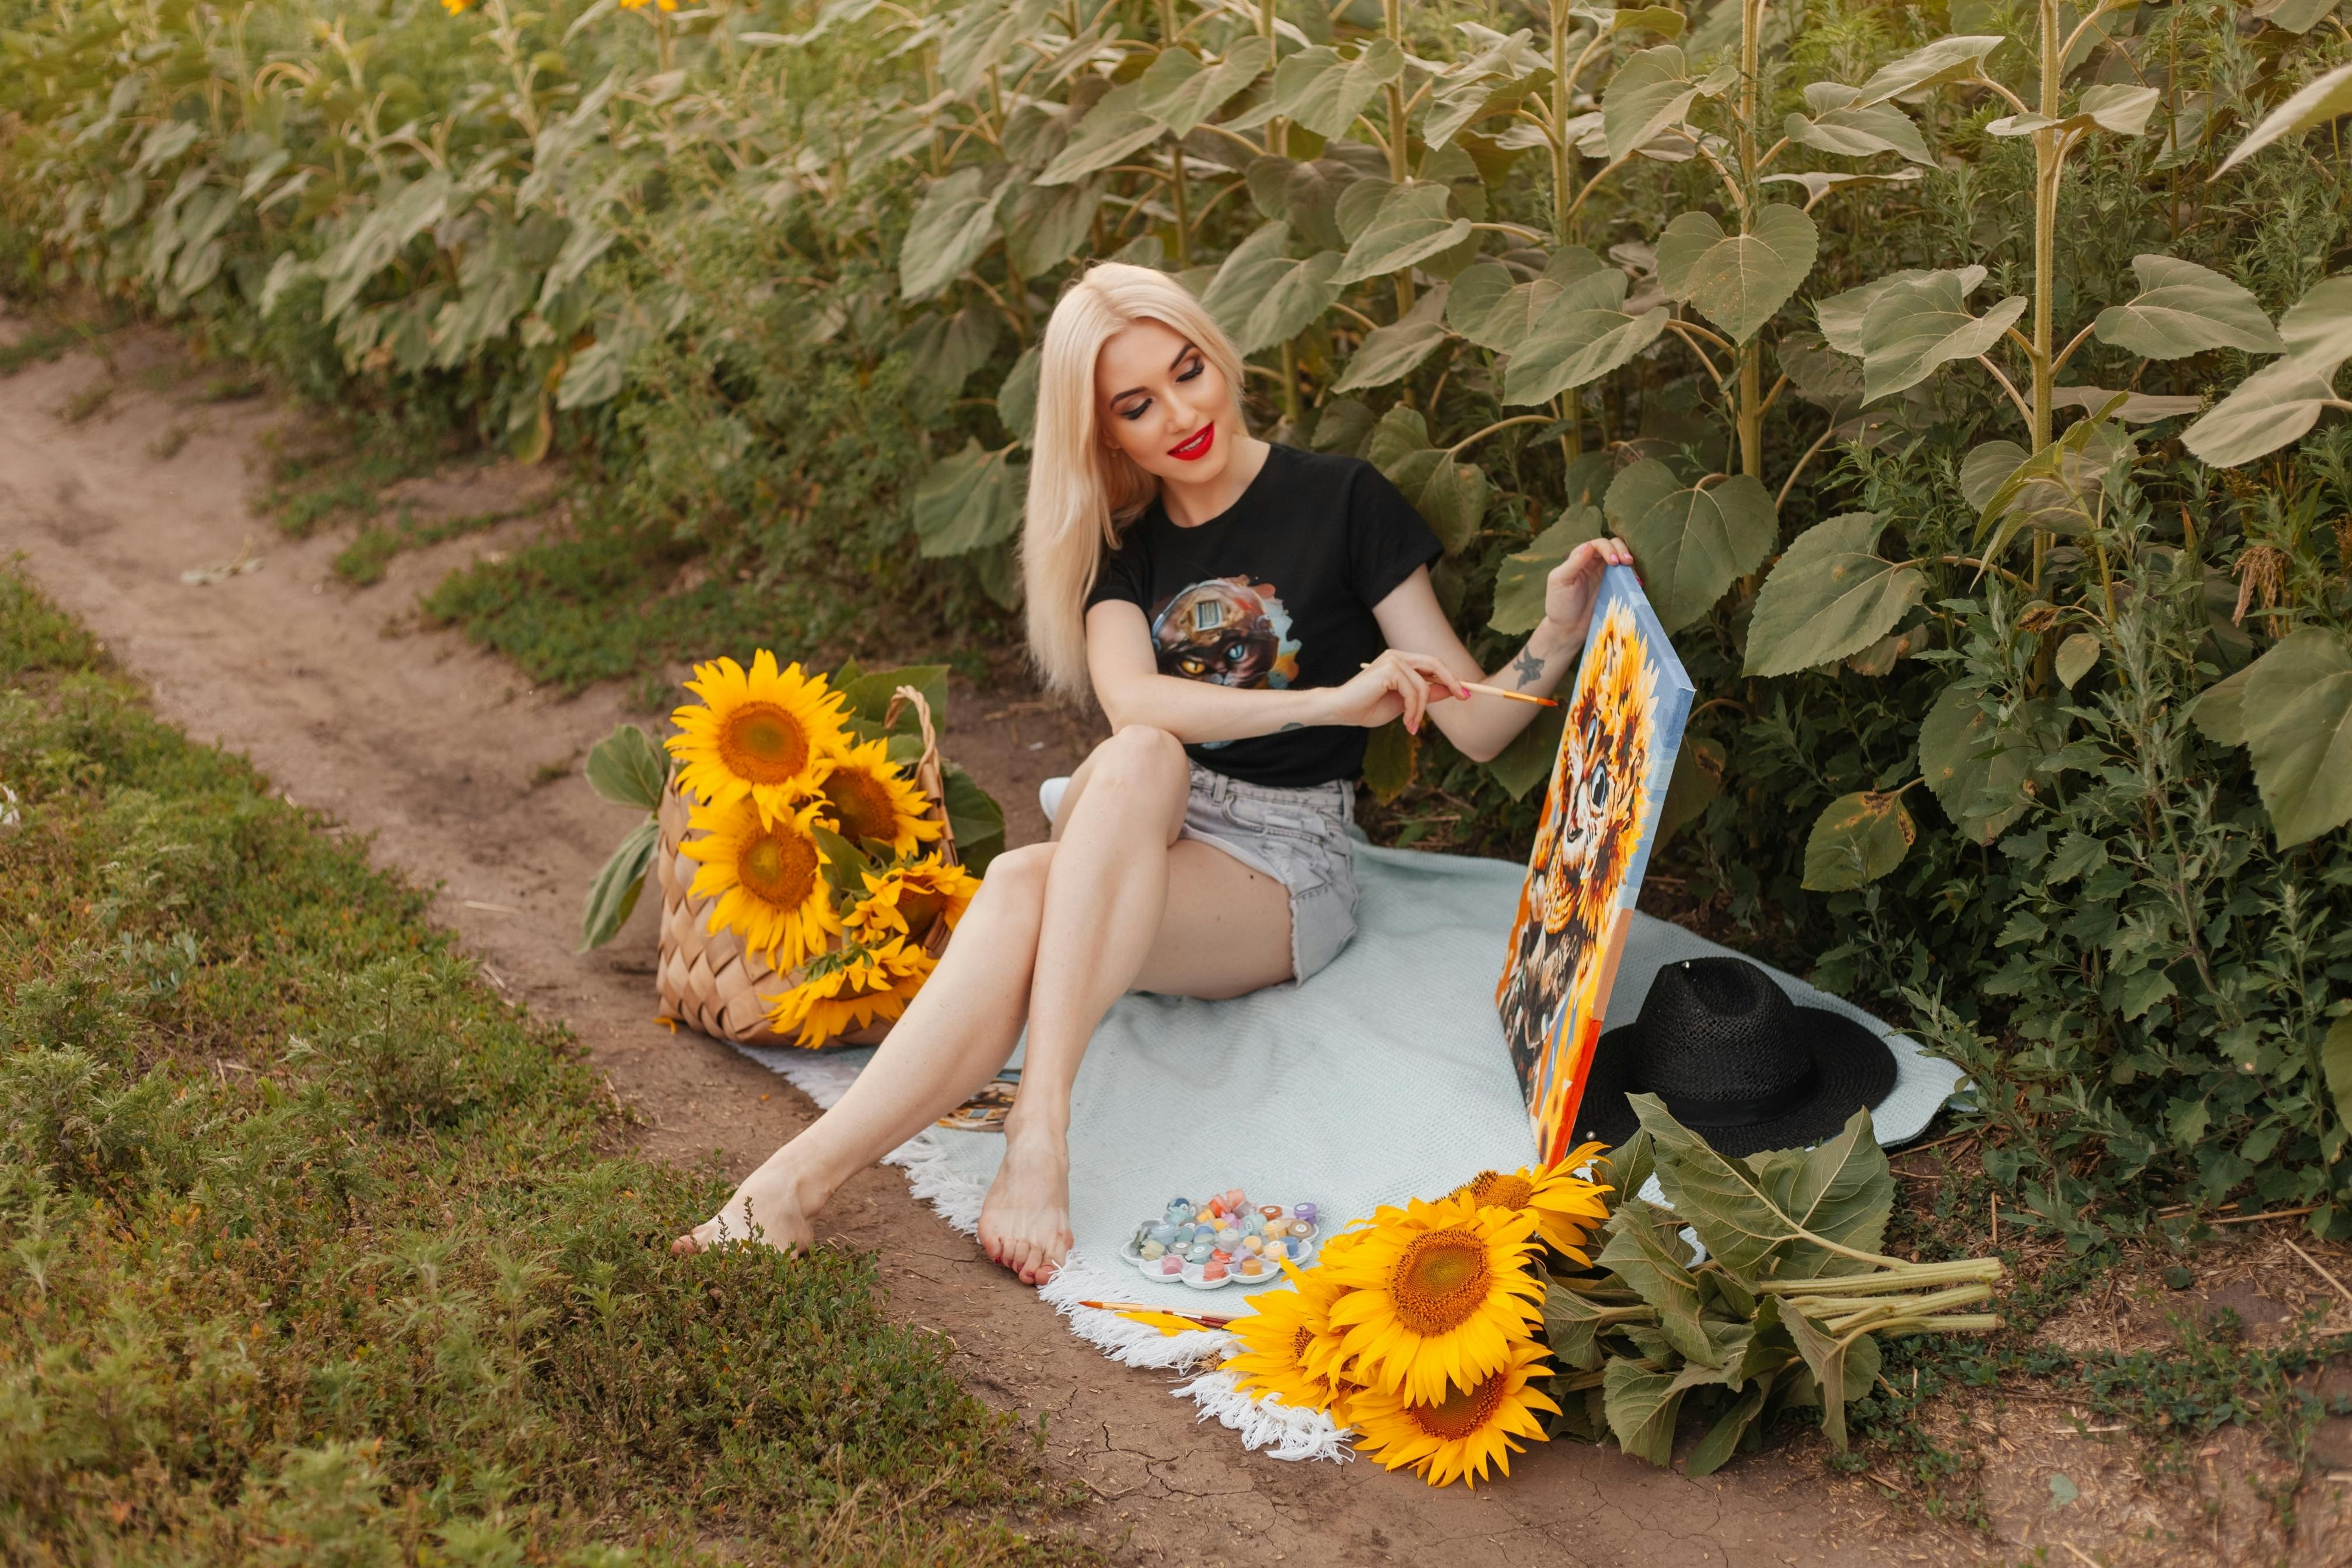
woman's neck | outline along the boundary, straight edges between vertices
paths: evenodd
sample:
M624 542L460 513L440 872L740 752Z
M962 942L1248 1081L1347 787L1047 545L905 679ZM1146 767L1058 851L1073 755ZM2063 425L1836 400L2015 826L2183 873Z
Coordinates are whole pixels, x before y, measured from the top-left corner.
M1181 528L1197 527L1228 511L1260 473L1271 451L1267 442L1252 435L1243 435L1235 443L1232 457L1215 478L1197 483L1185 483L1162 478L1160 485L1160 502L1171 523Z

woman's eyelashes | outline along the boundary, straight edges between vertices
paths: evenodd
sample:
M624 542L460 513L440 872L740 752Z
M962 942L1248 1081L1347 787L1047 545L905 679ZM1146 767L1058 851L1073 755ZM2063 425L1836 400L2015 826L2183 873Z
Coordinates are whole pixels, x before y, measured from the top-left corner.
M1118 416L1131 422L1139 419L1150 409L1155 400L1146 396L1114 410ZM1196 354L1186 361L1176 375L1174 380L1182 383L1193 381L1206 371L1205 360Z

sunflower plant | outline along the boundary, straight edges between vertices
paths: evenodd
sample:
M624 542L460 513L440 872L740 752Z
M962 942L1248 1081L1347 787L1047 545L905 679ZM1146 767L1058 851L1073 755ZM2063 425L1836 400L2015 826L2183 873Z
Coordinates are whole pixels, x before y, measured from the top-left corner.
M646 812L591 884L583 914L583 951L610 940L632 911L659 847L658 810L673 789L688 804L688 832L678 852L697 864L688 896L709 900L709 929L732 931L787 984L767 1001L774 1027L813 1045L898 1016L934 967L940 947L978 889L977 875L1003 843L1003 813L966 773L942 763L940 810L914 774L925 749L920 719L910 703L892 713L893 696L906 687L921 692L936 724L948 704L944 666L866 672L849 663L829 674L779 664L771 651L758 650L748 668L726 657L698 666L686 689L698 699L673 712L674 735L658 746L638 726L624 724L589 753L587 781L603 798Z

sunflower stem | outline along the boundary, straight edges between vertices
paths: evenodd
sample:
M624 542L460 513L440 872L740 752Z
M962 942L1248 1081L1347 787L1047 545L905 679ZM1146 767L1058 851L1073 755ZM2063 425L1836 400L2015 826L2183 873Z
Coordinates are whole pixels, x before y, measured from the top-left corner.
M1870 1275L1761 1281L1749 1287L1756 1294L1791 1297L1809 1294L1852 1296L1884 1294L1911 1289L1924 1285L1981 1281L1989 1283L2001 1279L2006 1269L1998 1257L1924 1263L1898 1262Z

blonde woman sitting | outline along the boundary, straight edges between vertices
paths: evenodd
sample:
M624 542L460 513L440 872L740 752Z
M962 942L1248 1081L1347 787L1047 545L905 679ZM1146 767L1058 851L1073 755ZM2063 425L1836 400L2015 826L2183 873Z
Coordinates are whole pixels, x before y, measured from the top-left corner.
M1431 721L1467 756L1489 759L1522 731L1534 707L1463 689L1467 679L1549 693L1576 661L1604 566L1631 557L1613 539L1581 544L1547 580L1545 620L1501 672L1483 672L1455 634L1429 581L1441 545L1402 495L1367 461L1269 444L1248 432L1241 405L1242 366L1229 341L1188 291L1160 271L1107 262L1088 270L1056 305L1045 336L1024 549L1030 647L1049 688L1066 698L1093 693L1115 731L1078 768L1057 807L1052 839L998 856L936 971L841 1101L747 1178L718 1215L676 1243L680 1251L751 1235L798 1249L811 1244L814 1216L842 1181L921 1131L992 1079L1027 1030L1023 1077L978 1232L988 1255L1032 1285L1048 1279L1069 1249L1067 1133L1073 1080L1096 1026L1120 994L1134 989L1214 1000L1307 979L1338 953L1354 931L1349 823L1368 731L1401 717L1412 731Z

